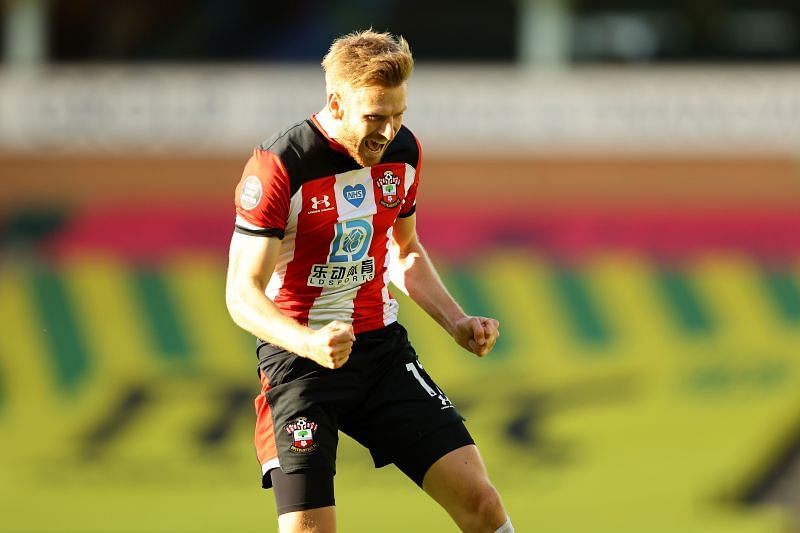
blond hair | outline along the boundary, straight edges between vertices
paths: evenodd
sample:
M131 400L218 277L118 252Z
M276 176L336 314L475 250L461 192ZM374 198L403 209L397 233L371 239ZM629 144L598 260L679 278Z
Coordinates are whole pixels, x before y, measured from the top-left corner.
M326 85L329 90L336 88L343 84L353 87L378 86L392 88L402 85L410 76L413 70L414 62L408 42L402 36L395 36L389 33L380 33L370 29L350 33L334 40L328 52L323 59L322 66L325 72Z

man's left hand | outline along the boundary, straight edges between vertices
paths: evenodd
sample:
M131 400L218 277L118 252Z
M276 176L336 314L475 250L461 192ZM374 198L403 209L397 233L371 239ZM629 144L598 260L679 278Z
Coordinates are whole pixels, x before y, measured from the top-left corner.
M496 319L484 317L472 316L466 316L456 322L453 334L455 341L464 348L480 357L487 355L493 348L499 336L499 323Z

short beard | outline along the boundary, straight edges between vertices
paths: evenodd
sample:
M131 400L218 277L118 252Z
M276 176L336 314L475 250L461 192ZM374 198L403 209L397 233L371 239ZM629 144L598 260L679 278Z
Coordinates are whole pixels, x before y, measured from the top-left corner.
M337 141L347 150L349 154L360 166L365 168L373 166L379 163L383 153L383 151L375 157L365 156L371 159L366 159L364 154L359 151L363 143L357 136L345 128L341 128L337 137Z

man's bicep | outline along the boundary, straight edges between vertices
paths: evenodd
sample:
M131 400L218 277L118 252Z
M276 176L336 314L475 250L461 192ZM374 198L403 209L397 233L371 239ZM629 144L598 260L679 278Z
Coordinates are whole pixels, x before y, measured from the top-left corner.
M281 240L276 237L269 237L251 236L235 232L232 237L230 249L228 275L228 287L254 283L263 290L266 286L275 268L281 245Z

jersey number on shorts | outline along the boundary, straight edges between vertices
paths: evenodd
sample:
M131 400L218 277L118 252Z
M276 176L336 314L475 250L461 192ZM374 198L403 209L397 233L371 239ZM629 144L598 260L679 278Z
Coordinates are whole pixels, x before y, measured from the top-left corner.
M454 407L452 403L444 393L437 386L435 390L424 380L417 367L424 370L420 362L416 361L415 363L407 363L406 366L407 370L414 376L421 386L427 393L431 397L438 397L442 405L441 409L453 408Z

